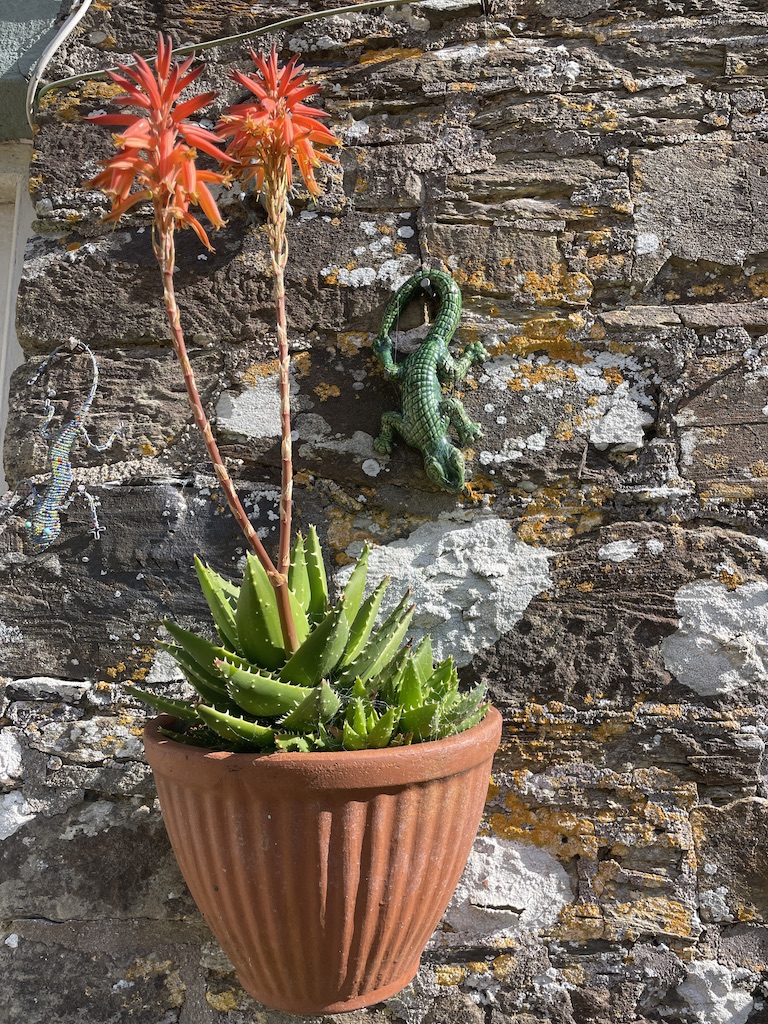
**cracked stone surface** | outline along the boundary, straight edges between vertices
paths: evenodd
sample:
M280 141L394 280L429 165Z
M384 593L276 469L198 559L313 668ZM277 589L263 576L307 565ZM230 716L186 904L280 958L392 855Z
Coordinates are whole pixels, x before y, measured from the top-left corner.
M760 1024L768 1011L768 914L766 821L768 486L768 279L765 10L759 0L720 0L716 3L425 0L418 4L322 19L274 35L283 58L301 51L345 144L316 207L299 187L292 198L287 283L293 382L296 526L316 523L337 581L368 542L373 575L391 573L398 591L410 583L421 607L413 632L431 628L443 653L455 652L467 686L484 679L506 722L469 879L432 940L414 984L384 1005L353 1014L358 1024L659 1024ZM110 106L110 88L98 82L48 93L41 105L30 184L37 220L27 247L17 311L17 331L29 360L12 377L4 465L16 495L0 531L0 1019L30 1023L291 1024L299 1019L258 1006L243 991L191 902L172 858L140 744L144 712L121 688L130 681L181 694L184 685L156 649L160 623L170 614L189 627L205 613L191 564L199 552L221 573L237 576L244 548L193 428L165 326L147 216L140 208L114 231L99 223L107 202L82 187L109 149L109 134L80 116ZM236 189L221 198L227 224L204 254L190 231L179 234L176 290L203 401L260 536L274 546L280 465L277 407L270 387L277 369L264 209ZM471 486L459 497L433 488L417 453L400 444L386 457L373 449L382 414L398 402L371 349L397 282L423 265L450 271L465 303L453 349L481 340L490 356L462 382L461 400L484 434L465 454ZM23 532L29 477L46 484L43 394L26 383L44 355L73 335L97 352L101 381L87 427L98 442L124 421L126 437L103 454L75 446L76 479L100 500L104 535L94 542L82 502L70 506L59 541L42 555L30 555ZM246 31L275 19L274 4L127 0L95 4L47 71L52 80L152 49L159 29L185 44ZM220 90L211 119L239 95L228 74L249 61L238 45L209 49L200 88ZM89 383L85 363L71 359L50 375L57 415L66 414ZM436 310L414 302L396 324L398 352L418 346ZM332 5L295 2L280 10L287 16Z

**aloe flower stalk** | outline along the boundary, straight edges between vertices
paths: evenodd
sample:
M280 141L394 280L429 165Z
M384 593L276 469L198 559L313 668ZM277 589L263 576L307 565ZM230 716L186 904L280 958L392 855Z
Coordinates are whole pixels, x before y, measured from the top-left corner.
M262 194L266 208L277 330L281 411L281 463L282 467L278 572L287 576L290 562L293 475L290 415L290 358L288 346L284 275L288 257L286 230L288 195L293 183L293 166L295 162L310 194L315 198L321 193L313 171L323 162L336 162L323 151L328 146L339 145L339 139L318 120L329 115L324 111L306 105L302 102L320 91L317 87L306 84L308 77L296 56L283 68L279 67L275 48L267 57L251 52L257 71L256 76L234 71L232 78L253 94L253 100L232 106L217 127L218 136L229 141L226 152L235 163L230 173Z
M233 77L257 96L257 103L234 106L225 119L228 134L233 135L230 154L221 151L221 137L186 119L216 98L212 91L182 100L181 95L202 73L202 65L193 69L191 56L180 65L172 63L172 40L159 36L155 70L136 54L134 66L120 65L120 73L110 72L111 79L126 91L114 101L116 105L138 107L141 113L92 115L88 121L123 129L113 136L118 151L87 185L102 189L113 201L106 222L116 222L139 202L153 203L153 247L162 275L164 301L175 351L181 366L190 405L230 509L262 565L275 592L286 649L295 651L298 644L288 591L292 494L292 464L290 435L289 364L285 309L284 271L287 257L285 231L287 196L292 180L292 163L295 159L313 197L320 194L313 168L330 158L314 149L315 143L335 144L338 140L315 119L326 115L299 102L319 90L307 86L295 59L284 69L278 69L274 50L268 61L253 55L264 82L236 72ZM247 516L220 453L203 407L187 352L173 282L175 263L175 228L191 227L205 246L212 249L206 230L190 209L198 206L216 230L224 223L208 185L230 183L234 170L246 182L254 178L257 191L263 191L267 205L276 308L280 372L282 447L281 517L278 568L274 566ZM224 168L224 173L196 167L198 151L205 153Z

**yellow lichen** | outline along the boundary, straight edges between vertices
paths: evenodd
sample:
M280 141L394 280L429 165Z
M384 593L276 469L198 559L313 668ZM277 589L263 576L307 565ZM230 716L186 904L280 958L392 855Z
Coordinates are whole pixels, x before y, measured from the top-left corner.
M321 382L317 386L313 388L314 393L317 395L321 402L325 402L331 398L339 397L341 392L338 386L334 384L329 384L325 382Z
M258 380L275 375L279 374L279 362L276 358L267 362L253 363L247 368L242 377L241 382L249 386L254 386ZM296 361L294 356L294 363Z
M235 1011L239 1008L239 1003L238 994L232 990L228 990L220 992L212 992L208 989L205 993L206 1002L217 1012L224 1013Z
M359 58L359 63L363 65L375 64L379 63L405 60L421 56L424 51L418 48L391 47L383 49L372 49L364 52Z
M453 964L445 964L443 965L438 965L435 971L435 980L438 985L454 987L459 985L467 977L467 970L459 965Z

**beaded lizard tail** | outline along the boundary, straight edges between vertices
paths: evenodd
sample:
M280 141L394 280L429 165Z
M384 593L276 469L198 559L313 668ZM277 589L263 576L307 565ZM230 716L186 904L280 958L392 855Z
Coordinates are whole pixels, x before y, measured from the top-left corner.
M31 549L35 554L44 551L59 537L61 530L61 512L65 511L77 497L87 502L91 518L91 534L98 540L103 529L97 516L99 501L81 485L70 495L74 474L71 462L71 452L81 436L88 447L100 452L107 450L118 437L124 436L124 427L122 423L105 444L97 445L92 442L84 425L95 397L99 380L98 366L93 351L82 342L73 340L58 347L48 356L28 382L33 387L57 359L84 353L89 357L92 369L92 383L87 395L75 409L74 414L56 432L49 429L55 413L55 408L49 397L45 397L45 418L40 428L41 435L49 444L47 467L50 478L42 493L38 493L32 481L25 481L32 491L33 499L32 510L24 525Z
M472 342L459 359L454 359L447 348L459 322L462 307L461 294L452 278L442 271L426 270L414 275L401 286L386 308L380 332L372 347L389 377L401 386L401 412L384 412L381 421L381 430L373 445L381 453L391 453L396 433L407 443L422 452L426 472L429 478L443 488L456 492L463 491L465 484L465 466L463 454L448 438L448 431L452 427L461 445L466 445L483 435L480 425L469 418L459 399L442 395L441 383L454 382L463 378L473 362L481 362L489 357L481 341ZM400 362L395 362L393 342L390 333L401 311L420 290L436 293L441 306L425 340L416 351Z

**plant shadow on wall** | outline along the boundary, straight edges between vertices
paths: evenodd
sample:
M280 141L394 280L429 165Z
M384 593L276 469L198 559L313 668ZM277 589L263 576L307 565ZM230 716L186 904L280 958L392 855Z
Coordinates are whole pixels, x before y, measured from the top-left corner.
M321 192L315 173L339 142L323 122L327 114L305 102L317 93L295 56L281 69L276 52L253 55L255 74L232 73L248 98L229 108L213 131L190 119L213 101L213 92L184 97L203 69L190 59L175 65L170 40L160 37L154 70L141 58L110 76L125 92L112 101L120 112L92 115L90 121L115 129L116 153L89 184L111 198L110 223L144 202L152 207L152 245L162 278L164 305L191 409L230 509L250 547L241 584L232 583L198 558L196 571L218 635L216 642L167 621L172 642L163 643L195 690L194 700L178 701L132 687L128 690L163 714L145 730L145 744L174 851L194 897L250 994L270 1006L302 1013L348 1010L378 1002L413 980L425 944L448 904L477 830L501 728L500 714L487 706L483 685L462 693L452 657L435 664L429 637L414 646L407 638L414 610L407 592L382 623L376 623L387 581L365 597L368 550L363 551L339 599L332 602L317 532L291 539L293 469L291 442L290 370L285 287L287 209L296 169L312 198ZM224 224L212 190L236 182L261 197L266 213L278 351L281 440L280 526L277 559L273 562L246 514L203 409L188 353L174 287L176 229L189 227L206 249L212 249L201 213L215 229ZM405 283L388 308L377 352L391 376L401 379L403 412L385 415L379 445L391 448L394 433L422 450L428 474L441 485L459 491L464 484L462 455L446 438L451 423L464 444L477 429L454 401L449 408L441 397L440 380L457 379L484 353L473 350L455 362L446 348L461 309L459 292L448 276L431 270ZM387 327L424 281L434 285L443 302L428 339L407 364L393 362ZM216 170L197 165L201 153ZM453 822L446 846L442 825Z

